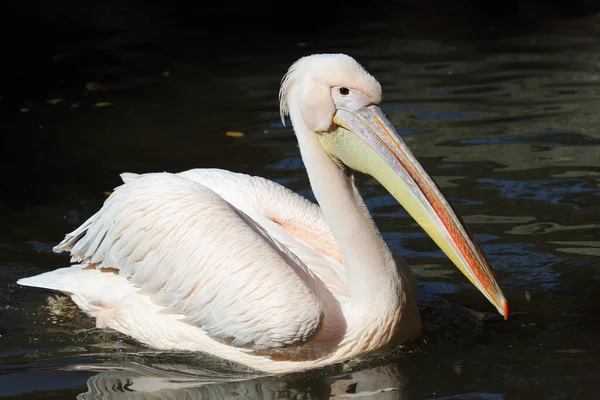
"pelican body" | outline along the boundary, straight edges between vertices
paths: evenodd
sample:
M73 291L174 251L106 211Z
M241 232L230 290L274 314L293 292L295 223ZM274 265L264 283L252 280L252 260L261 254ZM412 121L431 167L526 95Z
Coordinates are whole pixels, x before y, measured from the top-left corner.
M428 174L422 168L378 106L382 97L380 83L352 58L342 54L316 54L295 61L283 78L279 93L282 121L289 114L318 206L280 185L262 178L216 169L196 169L178 173L121 174L124 183L108 197L101 209L55 247L54 252L70 252L73 265L17 281L22 285L51 289L68 294L83 311L96 319L98 327L113 328L155 348L204 352L270 373L283 373L323 366L404 342L421 334L422 328L417 303L417 286L410 268L388 248L354 185L353 170L371 175L383 185L503 316L508 317L508 305L481 249Z

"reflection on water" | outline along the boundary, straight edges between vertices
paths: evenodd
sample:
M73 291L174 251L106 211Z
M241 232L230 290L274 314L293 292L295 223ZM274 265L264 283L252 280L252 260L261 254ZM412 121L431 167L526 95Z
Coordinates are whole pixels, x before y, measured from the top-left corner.
M100 398L123 399L281 399L326 399L332 397L343 399L350 399L358 397L366 397L379 400L406 399L405 378L401 368L395 365L388 365L328 378L323 377L294 380L283 380L271 378L253 379L217 374L211 371L192 369L184 365L158 365L151 367L131 363L127 365L120 365L118 369L110 369L93 376L87 382L87 391L78 395L77 399L96 399Z
M80 398L198 398L229 397L266 398L386 397L420 399L596 398L600 368L597 340L600 324L599 258L600 254L600 44L597 15L519 25L496 25L479 22L455 9L457 1L441 5L454 18L441 18L418 9L394 8L370 18L358 11L360 26L336 22L325 32L299 31L257 42L246 49L234 46L226 52L204 48L192 26L162 26L148 37L144 27L165 19L159 5L135 11L141 25L130 26L124 17L96 36L63 35L56 45L59 53L47 55L53 74L29 98L12 96L2 106L4 137L0 207L0 396ZM148 349L115 332L95 329L92 321L61 300L46 300L50 293L15 285L17 279L66 265L68 257L50 252L53 245L101 206L107 192L119 184L118 173L216 167L266 176L313 200L291 128L282 125L277 112L277 88L282 75L292 61L308 52L346 51L360 60L381 82L385 91L383 108L403 138L463 216L486 253L512 306L513 317L507 321L490 320L491 305L467 282L428 237L375 181L363 176L356 177L368 205L387 242L410 263L420 279L420 303L428 333L414 348L398 349L403 356L389 360L386 353L374 364L360 365L350 374L340 368L278 378L247 376L202 356L147 354ZM243 139L224 136L228 129L245 132Z

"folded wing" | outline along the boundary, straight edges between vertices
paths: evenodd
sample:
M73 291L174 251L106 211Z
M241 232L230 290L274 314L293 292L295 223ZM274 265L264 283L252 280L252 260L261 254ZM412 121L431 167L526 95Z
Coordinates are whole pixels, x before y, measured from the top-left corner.
M207 187L181 176L163 173L126 177L126 184L117 188L97 213L55 247L55 252L71 251L72 261L98 268L112 268L155 302L163 307L163 312L182 314L185 321L200 327L211 337L229 342L235 346L246 346L259 350L301 345L315 336L323 324L325 306L319 294L324 292L323 284L298 258L265 231L254 219Z

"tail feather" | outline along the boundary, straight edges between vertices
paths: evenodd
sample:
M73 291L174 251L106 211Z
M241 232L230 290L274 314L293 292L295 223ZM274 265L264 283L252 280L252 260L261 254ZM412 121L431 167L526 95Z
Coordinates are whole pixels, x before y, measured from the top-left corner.
M129 284L127 279L110 270L99 270L80 264L17 280L18 285L41 288L59 291L70 296L73 301L85 312L94 317L98 317L98 312L116 308L124 298L136 293L138 289Z
M78 285L78 275L76 271L81 270L86 267L83 265L75 265L73 266L59 269L43 273L35 276L18 279L17 284L24 286L43 288L69 293L71 294Z

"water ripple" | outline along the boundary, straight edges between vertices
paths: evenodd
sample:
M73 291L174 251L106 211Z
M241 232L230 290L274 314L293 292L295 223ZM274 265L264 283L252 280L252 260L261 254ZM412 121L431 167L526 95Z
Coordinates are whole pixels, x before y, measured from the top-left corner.
M497 190L503 198L512 199L536 200L558 205L559 204L567 205L576 209L581 209L598 201L595 197L600 197L600 189L587 187L590 183L586 180L573 178L568 179L534 180L528 181L506 180L487 178L477 179L477 182L483 184L480 188L483 190Z

